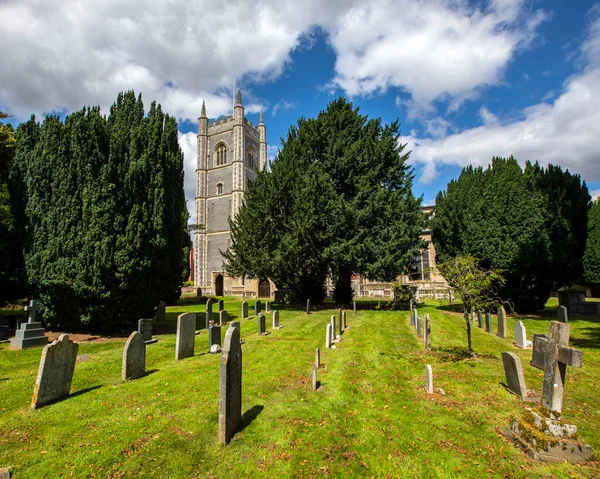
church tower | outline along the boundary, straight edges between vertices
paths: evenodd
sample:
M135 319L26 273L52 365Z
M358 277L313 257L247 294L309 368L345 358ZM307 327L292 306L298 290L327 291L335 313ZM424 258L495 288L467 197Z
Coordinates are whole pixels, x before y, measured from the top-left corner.
M258 170L265 168L267 156L266 129L261 111L259 126L252 125L245 117L240 89L238 90L233 115L209 123L204 102L198 122L196 185L196 224L204 226L194 233L194 283L206 295L234 295L259 296L257 281L247 281L243 278L231 278L226 276L224 270L224 259L219 252L227 250L231 243L228 218L234 218L243 201L248 182L254 179ZM264 292L264 279L262 287Z

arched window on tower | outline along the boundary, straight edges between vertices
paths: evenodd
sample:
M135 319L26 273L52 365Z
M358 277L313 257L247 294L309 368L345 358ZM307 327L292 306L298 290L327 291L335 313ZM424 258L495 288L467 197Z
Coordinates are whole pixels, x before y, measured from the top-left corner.
M216 166L226 165L227 161L227 149L224 143L220 143L216 146L215 151L215 162Z
M256 154L254 146L250 145L247 151L247 167L252 169L256 168Z
M217 186L217 194L223 194L223 185L222 183L218 183Z

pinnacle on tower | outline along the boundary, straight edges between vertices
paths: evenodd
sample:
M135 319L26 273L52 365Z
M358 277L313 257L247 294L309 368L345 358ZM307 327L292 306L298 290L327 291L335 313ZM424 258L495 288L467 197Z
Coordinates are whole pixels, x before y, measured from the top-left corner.
M206 114L205 101L203 101L202 106L201 113L200 117L202 118L206 118Z
M259 124L264 124L264 114L262 109L261 108L259 119Z
M238 88L237 92L236 107L237 105L241 106L242 104L241 90L239 89Z

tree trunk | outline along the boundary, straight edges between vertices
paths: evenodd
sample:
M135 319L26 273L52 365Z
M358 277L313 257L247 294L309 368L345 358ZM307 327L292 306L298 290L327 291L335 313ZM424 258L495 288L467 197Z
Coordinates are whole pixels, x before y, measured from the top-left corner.
M352 272L348 269L344 268L340 268L337 277L334 290L334 299L336 303L341 304L350 304L352 301L352 291L351 282Z

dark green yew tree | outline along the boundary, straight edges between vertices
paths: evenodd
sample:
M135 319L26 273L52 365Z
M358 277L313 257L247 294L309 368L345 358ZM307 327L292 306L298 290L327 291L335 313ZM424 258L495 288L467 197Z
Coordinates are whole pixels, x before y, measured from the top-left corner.
M412 194L412 172L406 163L408 156L398 142L399 126L397 122L383 126L380 119L371 119L362 115L344 98L332 102L314 119L301 119L291 128L278 156L273 162L270 172L263 172L251 186L245 202L232 226L232 245L226 254L228 274L269 277L281 288L295 288L302 298L321 299L323 282L327 274L331 274L335 285L334 295L337 302L348 303L352 300L351 280L352 274L363 274L369 278L387 281L395 279L413 259L422 243L418 238L424 224L419 201Z
M186 226L187 218L183 188L183 155L178 145L176 122L153 103L146 117L141 98L131 92L119 95L107 118L100 114L99 108L85 108L66 117L64 122L53 116L47 117L40 127L33 118L18 128L14 179L25 193L24 257L27 281L31 294L40 300L44 321L51 327L76 328L83 326L94 328L113 329L132 325L139 318L151 316L159 299L173 300L184 276L185 249L189 243Z
M592 205L588 214L588 233L583 262L584 271L583 278L584 282L592 288L595 296L600 295L600 199L597 199Z

